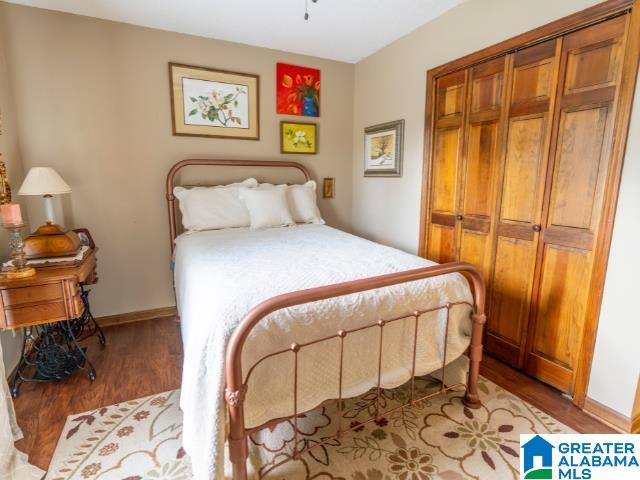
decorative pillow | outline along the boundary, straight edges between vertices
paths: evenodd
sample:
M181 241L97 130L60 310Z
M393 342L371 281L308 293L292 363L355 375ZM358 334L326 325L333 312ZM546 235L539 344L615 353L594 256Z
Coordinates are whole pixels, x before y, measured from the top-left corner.
M244 188L240 190L240 197L244 202L249 212L250 220L250 228L255 229L286 226L294 225L295 223L289 210L286 194L287 190L286 186L270 186L265 187L253 188Z
M188 231L195 231L236 227L246 227L250 225L250 216L245 204L239 199L239 192L241 188L247 188L258 187L257 179L249 178L240 183L211 187L194 187L190 188L180 187L174 187L174 195L179 201L183 227Z
M316 202L316 182L311 180L302 185L290 185L287 189L287 199L289 207L293 220L297 223L302 223L325 224L325 222L322 218Z

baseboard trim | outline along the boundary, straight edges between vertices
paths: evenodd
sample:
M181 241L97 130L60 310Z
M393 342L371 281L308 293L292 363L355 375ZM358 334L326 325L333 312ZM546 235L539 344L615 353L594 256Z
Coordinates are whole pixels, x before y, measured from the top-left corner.
M639 374L638 381L636 390L636 394L634 402L634 406L632 411L631 424L631 433L640 433L640 376Z
M100 326L105 327L125 324L161 318L171 317L177 315L177 311L176 307L173 306L169 307L165 307L140 311L105 316L96 318L96 319Z
M640 434L640 413L637 413L631 420L630 433L636 434Z
M583 411L589 415L613 428L621 433L632 433L634 429L631 418L624 415L588 397L587 397L584 404ZM637 418L633 423L637 423L636 428L640 427L640 418Z

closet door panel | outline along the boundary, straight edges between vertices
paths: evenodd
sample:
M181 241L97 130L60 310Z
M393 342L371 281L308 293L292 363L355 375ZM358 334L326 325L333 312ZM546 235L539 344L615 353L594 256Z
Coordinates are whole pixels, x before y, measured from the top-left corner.
M471 112L475 113L494 110L499 110L501 106L501 102L503 71L493 71L496 69L491 65L487 74L483 74L482 69L486 69L484 64L473 68L472 93ZM501 66L505 60L496 63L497 66Z
M521 367L524 361L524 350L530 313L539 238L538 228L540 221L548 159L551 116L549 112L552 103L559 61L555 39L514 54L508 108L508 126L501 182L501 196L498 208L497 231L495 245L495 261L490 298L487 331L487 350L499 358L514 366Z
M527 102L543 100L547 100L550 98L552 86L551 82L553 71L553 60L554 51L550 51L550 58L515 67L513 73L513 80L512 103L517 105Z
M521 345L529 311L529 307L535 262L535 250L531 248L531 240L524 240L507 236L498 236L492 287L494 293L492 297L491 308L490 333L487 339L489 350L497 354L513 365L518 365L520 354L519 349L511 347Z
M463 114L464 98L464 75L456 73L443 77L438 80L438 104L437 119L440 120L446 117L459 117Z
M575 111L562 112L560 122L558 138L558 156L555 167L549 212L549 225L587 230L591 232L595 229L599 210L599 195L606 171L606 161L602 172L603 149L606 140L605 131L609 109L606 105L594 108L590 107Z
M427 258L439 263L444 263L458 260L457 256L455 236L455 230L454 226L446 226L433 222L429 228L429 241L427 245Z
M579 354L584 328L584 319L589 288L592 259L588 251L553 245L545 245L535 331L526 367L527 372L565 392L571 392L573 387L574 371Z
M448 262L457 260L458 250L456 219L460 190L460 177L463 142L463 124L466 89L466 72L457 72L438 79L436 85L436 94L434 118L435 128L432 149L430 207L427 230L426 257L440 263Z
M565 37L564 48L566 52L566 74L564 84L563 94L568 95L617 85L622 64L623 38L627 20L627 16L621 16L576 32Z
M469 76L470 80L469 113L466 125L466 134L462 178L462 194L459 209L460 213L457 219L460 226L459 247L459 259L473 264L480 268L488 281L491 269L493 244L493 216L495 209L497 183L496 178L499 156L499 146L500 124L502 108L505 57L471 68Z
M613 131L614 99L620 80L623 38L627 17L619 17L567 35L563 41L557 104L554 121L555 139L551 146L552 158L546 188L546 214L542 226L542 252L539 256L539 274L535 313L529 329L526 368L528 372L566 392L572 393L585 329L594 261L593 251L598 237L602 216L603 196L609 172Z
M500 216L501 222L519 224L523 224L528 229L536 221L539 208L543 173L546 115L537 115L511 119L509 123L509 128L504 170L504 175Z
M588 293L588 281L590 273L591 259L589 253L583 250L551 245L546 245L544 253L540 290L540 300L538 304L538 314L537 333L534 339L533 348L534 352L553 360L559 364L570 368L574 365L578 353L576 347L580 342L583 327L582 318L585 312L586 297Z
M458 260L471 263L480 269L485 274L489 271L491 258L490 253L488 235L469 229L461 229L459 259Z
M495 162L498 127L496 122L471 125L469 131L464 200L463 209L464 214L488 219L492 216L493 203L492 179L495 174L496 160Z
M460 130L457 128L450 128L437 131L436 134L434 150L434 159L432 175L433 189L433 212L454 215L456 210L456 204L458 184L458 159L460 143Z
M609 40L604 42L570 52L567 61L567 74L564 93L567 94L577 93L614 85L620 63L618 58L620 50L620 41Z

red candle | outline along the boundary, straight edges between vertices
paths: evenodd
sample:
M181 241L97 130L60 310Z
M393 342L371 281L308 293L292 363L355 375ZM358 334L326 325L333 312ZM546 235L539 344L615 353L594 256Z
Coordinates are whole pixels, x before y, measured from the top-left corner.
M0 215L2 219L2 224L8 224L15 225L24 223L21 214L20 205L16 203L12 203L10 204L6 204L0 205Z

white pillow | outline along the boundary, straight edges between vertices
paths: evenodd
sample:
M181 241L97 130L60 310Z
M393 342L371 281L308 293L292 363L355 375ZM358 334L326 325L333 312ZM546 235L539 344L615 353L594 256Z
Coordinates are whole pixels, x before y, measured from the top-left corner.
M246 227L250 225L249 211L239 197L239 189L244 188L258 187L257 179L249 178L240 183L211 187L194 187L190 188L180 187L174 187L174 195L179 201L179 205L182 216L182 224L187 231L196 231L212 229L219 229L237 227Z
M249 212L250 220L250 228L255 229L286 226L294 225L295 223L289 210L286 196L287 186L269 186L264 188L242 188L240 191L240 197L244 202Z
M302 185L290 185L287 189L287 198L289 207L293 220L297 223L302 223L325 224L325 222L322 218L316 202L316 182L311 180Z

